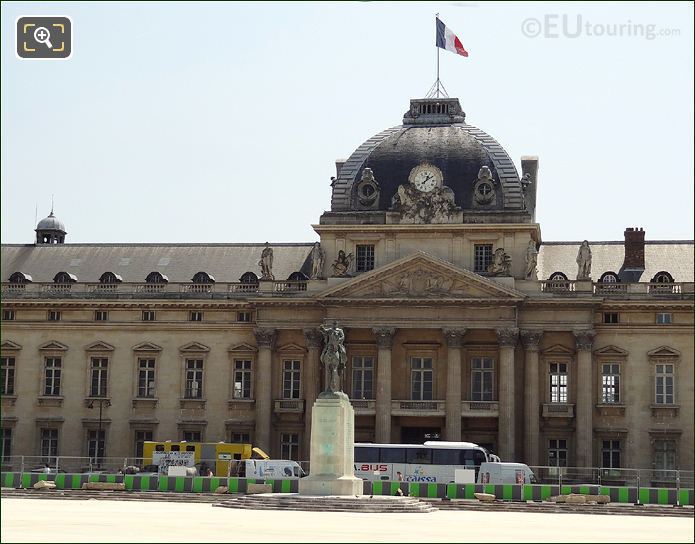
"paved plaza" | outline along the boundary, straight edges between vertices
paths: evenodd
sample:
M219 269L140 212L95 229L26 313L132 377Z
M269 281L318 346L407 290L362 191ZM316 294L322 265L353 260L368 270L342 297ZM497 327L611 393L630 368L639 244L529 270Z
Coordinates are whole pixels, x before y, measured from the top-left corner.
M0 539L3 543L18 542L386 542L694 542L693 518L600 515L515 513L498 512L442 511L426 514L383 514L242 510L213 507L209 504L92 500L1 499L1 526Z

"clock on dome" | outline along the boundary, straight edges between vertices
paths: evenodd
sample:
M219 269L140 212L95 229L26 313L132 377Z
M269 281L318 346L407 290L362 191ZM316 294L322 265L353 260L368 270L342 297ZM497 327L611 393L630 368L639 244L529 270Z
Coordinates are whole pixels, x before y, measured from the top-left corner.
M411 170L408 180L416 189L422 192L430 192L436 188L442 188L443 174L439 168L427 162L423 162Z

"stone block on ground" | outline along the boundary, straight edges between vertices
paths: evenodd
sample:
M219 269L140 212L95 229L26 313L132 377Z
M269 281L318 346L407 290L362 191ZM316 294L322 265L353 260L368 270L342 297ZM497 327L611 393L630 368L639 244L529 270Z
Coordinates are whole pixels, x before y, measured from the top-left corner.
M102 490L122 491L126 489L124 483L98 482L88 482L83 484L82 489L89 490Z
M571 494L566 497L566 498L565 502L569 504L585 504L587 501L587 496L579 494Z
M550 502L561 503L565 503L567 498L567 495L560 495L556 496L552 496L547 499Z
M228 493L228 487L224 486L218 486L214 491L215 494L224 494Z
M56 485L53 481L49 481L43 480L39 481L34 484L33 488L38 490L49 489L56 489Z
M479 501L484 502L493 502L496 500L496 496L494 494L482 493L474 493L474 495Z
M260 484L248 483L247 486L247 494L253 494L272 493L272 485L268 484Z
M610 497L611 496L605 495L597 495L592 497L592 499L596 501L599 504L607 504L611 502Z

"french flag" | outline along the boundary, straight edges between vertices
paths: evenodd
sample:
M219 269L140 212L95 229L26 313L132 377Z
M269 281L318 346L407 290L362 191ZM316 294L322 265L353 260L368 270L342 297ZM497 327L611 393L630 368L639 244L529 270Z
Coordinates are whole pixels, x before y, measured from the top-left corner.
M468 57L468 53L464 48L458 37L437 17L436 20L436 46L438 47L466 57Z

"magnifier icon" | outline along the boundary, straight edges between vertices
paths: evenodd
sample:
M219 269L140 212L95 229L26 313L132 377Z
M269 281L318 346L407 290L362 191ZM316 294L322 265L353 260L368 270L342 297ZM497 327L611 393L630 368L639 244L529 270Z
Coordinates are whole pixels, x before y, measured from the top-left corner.
M48 29L44 27L39 27L35 29L33 34L35 39L38 43L42 43L46 45L50 49L52 49L52 44L50 41L50 33Z

